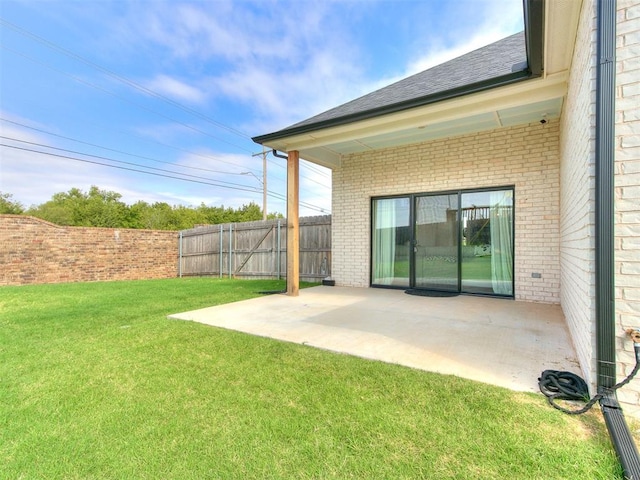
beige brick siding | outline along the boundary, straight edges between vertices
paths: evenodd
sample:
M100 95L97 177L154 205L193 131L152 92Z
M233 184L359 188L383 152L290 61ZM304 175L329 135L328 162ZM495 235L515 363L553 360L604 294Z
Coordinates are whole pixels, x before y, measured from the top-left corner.
M586 0L581 11L575 49L568 81L568 90L564 105L560 132L561 174L560 242L561 286L561 304L574 344L585 380L593 386L595 365L595 271L594 256L595 240L594 236L595 182L595 95L596 81L595 8L593 2Z
M515 298L519 300L553 303L559 303L560 276L559 261L559 121L552 121L543 125L538 123L445 139L407 146L345 156L340 167L333 171L333 275L338 285L366 287L370 285L370 199L375 196L515 185ZM533 272L541 274L541 278L532 278Z
M177 277L178 247L178 232L125 229L72 227L61 227L33 217L0 214L0 285L17 285L68 282L167 278Z
M595 307L595 240L594 236L595 188L594 180L595 168L596 8L594 0L584 0L561 124L560 146L561 158L561 254L561 303L574 342L585 379L594 388L596 372ZM635 363L632 344L624 334L624 328L640 325L640 0L619 0L617 16L616 85L615 222L615 257L617 364L618 381L627 375ZM640 418L640 384L632 382L617 392L626 413Z
M625 328L640 327L640 0L618 0L617 11L616 125L615 198L616 205L615 224L616 313L618 339L617 372L620 380L634 367L633 345L622 333ZM618 396L623 403L625 411L640 418L640 380L635 380L619 391Z

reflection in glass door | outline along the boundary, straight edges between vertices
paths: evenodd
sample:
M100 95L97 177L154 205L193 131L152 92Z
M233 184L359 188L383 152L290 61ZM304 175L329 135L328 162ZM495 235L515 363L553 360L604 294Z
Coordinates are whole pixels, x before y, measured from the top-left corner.
M461 270L463 292L513 296L513 189L463 193L461 197L461 216L463 227Z
M458 194L453 194L421 196L415 197L414 258L414 287L419 288L450 291L459 291L458 244L459 233L458 210Z
M372 250L371 285L492 295L513 297L514 235L514 188L491 189L461 191L435 194L418 194L399 197L372 199Z

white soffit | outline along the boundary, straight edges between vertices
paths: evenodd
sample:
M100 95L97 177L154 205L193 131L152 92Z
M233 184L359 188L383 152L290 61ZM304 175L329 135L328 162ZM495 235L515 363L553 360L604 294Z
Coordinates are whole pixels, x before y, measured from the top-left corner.
M321 146L300 148L300 157L330 167L339 166L340 158L345 155L367 151L394 147L491 130L559 118L562 108L563 98L554 99L535 103L461 118L417 127L399 130L352 140L332 143L328 142Z
M553 0L545 2L545 20L544 57L545 61L544 66L546 76L569 70L574 52L578 23L583 0Z
M542 79L531 80L509 86L388 115L274 141L268 146L284 151L298 150L302 158L330 168L338 166L343 155L422 142L540 121L544 119L551 120L560 116L566 85L565 77L561 75Z

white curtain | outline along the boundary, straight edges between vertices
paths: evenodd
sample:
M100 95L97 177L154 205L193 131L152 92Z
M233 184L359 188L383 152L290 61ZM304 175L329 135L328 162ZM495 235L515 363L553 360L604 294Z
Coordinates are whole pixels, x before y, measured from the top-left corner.
M513 223L512 218L513 212L511 191L498 191L490 193L490 216L491 250L492 284L494 293L505 295L512 295L513 263L513 234L512 227Z
M394 278L396 241L396 199L382 199L375 202L375 224L374 247L374 277L373 282L377 284L386 285L392 284Z

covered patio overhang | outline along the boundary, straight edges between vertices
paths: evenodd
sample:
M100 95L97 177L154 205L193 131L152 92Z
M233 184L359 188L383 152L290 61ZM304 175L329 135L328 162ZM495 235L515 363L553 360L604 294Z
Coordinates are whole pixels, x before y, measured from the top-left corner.
M546 122L560 117L567 88L568 73L573 51L581 2L544 2L537 0L525 0L525 32L530 68L476 84L419 98L415 100L325 121L306 122L269 134L255 137L254 141L273 150L287 153L288 174L287 193L288 242L287 247L287 293L293 296L298 294L299 253L298 246L299 160L303 159L332 169L340 167L343 158L350 154L389 148L537 122Z
M172 315L173 319L190 320L218 327L334 351L438 373L454 375L519 391L538 391L537 379L545 369L579 372L578 362L559 306L518 302L501 299L465 296L437 298L408 295L398 290L319 286L302 290L297 298L274 295Z
M557 119L561 114L564 96L566 92L566 71L555 75L509 85L504 87L398 112L384 116L367 119L348 124L329 127L320 130L293 134L289 136L270 140L265 146L282 152L297 151L300 158L329 168L340 167L342 157L350 154L395 147L501 128Z

